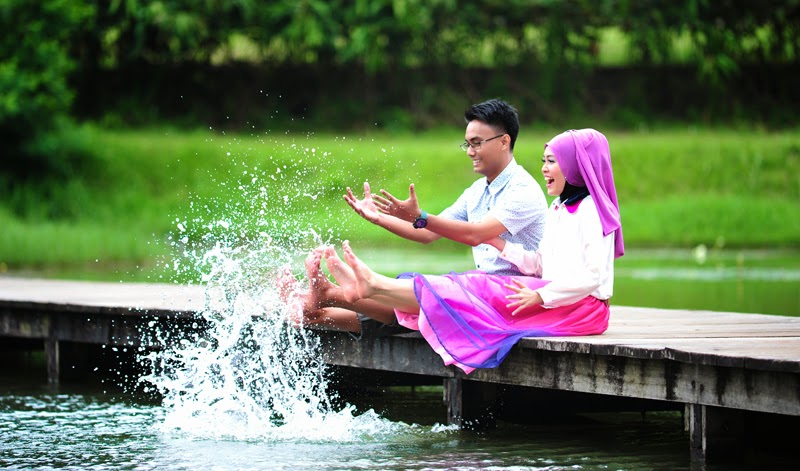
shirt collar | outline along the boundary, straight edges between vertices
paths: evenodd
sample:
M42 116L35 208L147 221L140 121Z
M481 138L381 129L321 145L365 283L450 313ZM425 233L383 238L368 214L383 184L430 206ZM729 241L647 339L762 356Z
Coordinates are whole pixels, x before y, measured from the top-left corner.
M493 195L497 194L510 180L519 165L516 162L513 158L512 159L499 175L490 183L487 182L487 187L490 193Z

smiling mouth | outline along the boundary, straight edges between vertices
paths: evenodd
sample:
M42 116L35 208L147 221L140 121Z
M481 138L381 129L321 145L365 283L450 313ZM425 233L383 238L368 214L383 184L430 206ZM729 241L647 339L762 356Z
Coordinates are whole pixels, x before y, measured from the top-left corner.
M548 186L552 184L554 182L554 178L549 177L545 177L545 181Z

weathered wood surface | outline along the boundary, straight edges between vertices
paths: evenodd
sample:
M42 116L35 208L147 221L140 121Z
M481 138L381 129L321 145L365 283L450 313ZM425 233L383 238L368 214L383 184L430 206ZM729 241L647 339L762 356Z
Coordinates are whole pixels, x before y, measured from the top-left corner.
M202 288L195 286L185 286L168 284L126 283L0 277L0 305L20 307L34 307L47 310L73 311L105 313L144 312L156 313L163 312L199 312L204 308L206 297Z
M800 317L706 311L672 310L612 305L609 330L601 336L530 338L520 341L520 347L557 352L594 353L645 359L669 359L713 366L744 366L777 371L800 372ZM0 277L0 306L65 312L138 314L147 313L152 315L200 312L208 302L202 287L152 283L120 283L31 279Z
M327 359L331 364L445 377L460 377L472 380L711 405L800 415L800 318L784 316L612 306L609 330L601 336L532 338L522 339L499 368L476 371L467 377L454 367L446 367L417 334L356 342L346 333L324 332ZM7 278L0 278L0 329L0 335L111 343L119 345L153 345L154 340L144 338L134 321L141 316L169 316L171 326L176 318L190 318L207 305L206 293L201 287L164 284L118 283ZM20 327L12 312L26 311L30 322Z

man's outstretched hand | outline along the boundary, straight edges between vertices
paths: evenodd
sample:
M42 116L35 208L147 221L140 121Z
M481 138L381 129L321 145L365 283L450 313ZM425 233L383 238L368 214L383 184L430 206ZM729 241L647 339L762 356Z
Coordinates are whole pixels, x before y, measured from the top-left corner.
M409 222L412 222L421 214L413 182L409 188L409 198L405 200L399 200L387 191L382 189L380 191L383 196L376 195L373 197L375 205L380 212L385 214L390 215Z
M375 225L380 217L380 212L374 201L369 184L365 181L364 186L364 198L360 199L356 198L350 187L347 187L347 194L343 196L345 200L357 214Z

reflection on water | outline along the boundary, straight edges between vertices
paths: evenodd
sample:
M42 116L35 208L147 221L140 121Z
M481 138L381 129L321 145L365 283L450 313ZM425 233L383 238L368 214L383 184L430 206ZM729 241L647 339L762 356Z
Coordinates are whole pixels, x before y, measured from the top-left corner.
M159 405L138 403L90 391L35 392L23 394L17 379L3 377L0 381L0 461L5 467L20 469L205 469L229 470L248 469L300 470L305 469L357 470L364 469L587 469L652 469L653 464L668 465L668 469L686 469L686 451L678 417L655 417L644 422L637 418L620 423L586 420L578 427L553 423L538 427L506 425L493 432L481 433L462 431L440 425L419 425L414 423L414 409L422 404L436 404L441 394L400 391L389 392L377 399L406 410L407 422L395 421L392 430L345 439L246 440L193 438L158 427L165 417L165 409ZM11 381L17 382L14 393L8 390Z
M615 291L613 303L621 305L676 309L706 310L800 316L800 292L797 288L800 280L800 251L727 251L717 250L708 252L698 259L694 250L661 250L639 251L633 250L618 260L615 272Z
M661 279L711 282L729 280L754 281L770 281L783 282L800 281L800 270L784 269L751 268L747 269L721 267L723 268L704 268L686 267L684 268L643 268L621 269L616 274L621 277L643 280L657 280Z
M471 432L428 422L428 412L420 409L441 408L441 391L412 391L407 387L383 389L366 400L354 398L358 410L369 407L393 417L391 430L347 438L275 440L269 439L215 439L192 437L160 428L167 412L162 406L125 395L116 395L82 386L47 388L34 381L0 375L0 466L11 469L178 470L212 469L221 471L249 469L290 470L322 469L327 470L586 470L689 470L687 439L680 414L668 412L641 414L620 413L590 414L550 419L531 425L500 423L497 429L485 432ZM708 466L705 471L733 471L778 469L766 462L743 465Z

